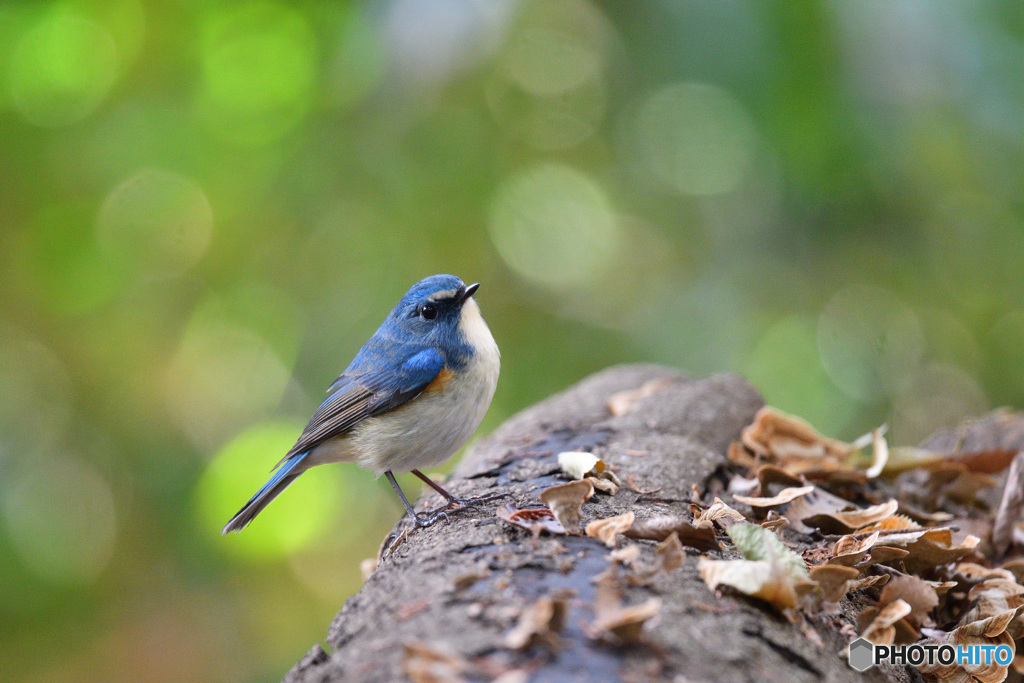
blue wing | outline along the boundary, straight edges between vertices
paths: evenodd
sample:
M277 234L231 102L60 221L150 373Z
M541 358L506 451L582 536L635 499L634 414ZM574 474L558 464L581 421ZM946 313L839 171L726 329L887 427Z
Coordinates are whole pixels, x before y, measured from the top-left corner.
M365 419L396 408L418 396L437 376L446 363L444 357L434 348L402 344L385 345L374 339L367 343L343 374L331 385L328 396L315 412L296 443L281 462L294 455L310 450L324 441L347 431Z

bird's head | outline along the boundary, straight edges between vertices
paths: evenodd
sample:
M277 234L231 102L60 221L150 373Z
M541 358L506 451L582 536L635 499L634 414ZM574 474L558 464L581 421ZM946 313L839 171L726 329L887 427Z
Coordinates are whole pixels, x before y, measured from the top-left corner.
M476 304L470 300L480 284L466 285L460 278L450 275L434 275L422 280L409 289L389 316L392 323L402 329L405 334L440 344L463 342L459 331L464 309L468 305L476 309Z

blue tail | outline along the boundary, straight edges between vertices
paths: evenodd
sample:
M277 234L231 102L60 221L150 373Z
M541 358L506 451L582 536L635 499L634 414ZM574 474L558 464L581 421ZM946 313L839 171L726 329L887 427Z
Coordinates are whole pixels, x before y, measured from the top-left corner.
M254 517L260 512L302 473L292 471L308 456L308 451L294 455L287 459L273 475L239 511L231 519L222 530L222 534L226 534L231 531L239 531L251 522Z

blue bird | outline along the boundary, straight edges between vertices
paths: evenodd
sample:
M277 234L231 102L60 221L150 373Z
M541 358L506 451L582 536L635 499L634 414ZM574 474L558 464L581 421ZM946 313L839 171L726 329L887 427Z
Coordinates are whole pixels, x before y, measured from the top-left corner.
M492 400L500 370L500 353L473 297L479 284L466 285L453 275L434 275L414 284L328 390L328 397L317 409L292 448L276 466L276 472L223 528L222 533L241 530L305 470L324 463L351 462L387 478L417 526L429 526L457 506L466 506L499 496L458 499L423 474L419 469L437 466L450 458L477 429ZM412 472L448 500L448 507L424 518L417 515L394 478L394 473Z

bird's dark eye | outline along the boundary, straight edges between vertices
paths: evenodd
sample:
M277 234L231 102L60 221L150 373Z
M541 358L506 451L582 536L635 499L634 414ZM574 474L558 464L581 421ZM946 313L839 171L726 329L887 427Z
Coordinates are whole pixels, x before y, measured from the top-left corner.
M437 309L434 305L427 304L420 307L420 315L423 319L428 320L432 320L436 318L437 314Z

